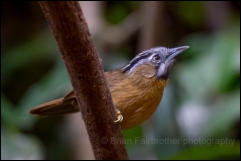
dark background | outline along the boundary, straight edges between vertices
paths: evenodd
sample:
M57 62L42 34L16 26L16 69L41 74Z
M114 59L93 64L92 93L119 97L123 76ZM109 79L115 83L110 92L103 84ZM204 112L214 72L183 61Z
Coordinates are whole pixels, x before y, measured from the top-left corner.
M185 45L191 46L184 54L179 56L173 69L161 103L152 117L140 126L123 132L130 159L240 159L240 41L240 2L198 2L80 2L105 70L106 71L120 67L125 64L140 51L156 46L175 47ZM94 159L80 113L61 117L45 118L38 118L27 113L32 107L62 96L72 88L68 76L67 72L59 53L56 43L37 2L4 2L1 6L2 15L1 30L1 126L1 159Z

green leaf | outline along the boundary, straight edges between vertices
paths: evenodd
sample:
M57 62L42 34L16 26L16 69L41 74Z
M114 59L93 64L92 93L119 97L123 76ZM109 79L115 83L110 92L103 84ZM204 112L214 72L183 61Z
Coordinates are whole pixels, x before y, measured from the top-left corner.
M180 19L184 22L185 22L190 25L197 28L198 27L199 27L203 24L204 20L204 2L196 1L194 2L178 2L177 5L175 5L172 7L173 11L179 18Z
M240 143L237 143L233 145L217 145L203 146L193 147L183 151L176 156L172 158L168 158L171 160L204 160L229 159L240 159Z
M58 59L58 63L54 69L48 73L46 77L45 77L41 80L33 85L29 89L25 94L18 106L19 114L19 119L21 120L19 123L22 127L27 128L31 127L33 124L36 117L31 115L28 111L33 107L46 102L57 98L62 97L71 89L71 84L65 66L59 55Z
M206 126L204 130L205 130L206 135L226 135L231 134L231 130L230 132L232 126L235 122L240 120L240 92L236 92L231 94L223 96L215 103L213 108L212 109L212 117L210 117Z
M137 126L137 127L126 130L123 131L123 134L126 145L128 150L132 150L130 149L132 148L139 143L141 142L137 142L141 140L139 139L143 137L142 127L141 126Z
M1 97L1 114L2 118L1 116L2 124L1 122L2 127L3 127L12 132L16 132L18 131L18 127L19 121L18 113L15 109L13 104L2 94Z

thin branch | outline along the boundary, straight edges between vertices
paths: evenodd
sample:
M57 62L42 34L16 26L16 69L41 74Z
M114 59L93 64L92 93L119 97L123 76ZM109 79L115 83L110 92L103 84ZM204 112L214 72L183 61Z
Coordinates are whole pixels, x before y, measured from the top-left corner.
M114 123L116 116L111 97L100 61L93 42L90 35L86 22L81 10L79 3L75 1L70 1L64 2L40 2L40 5L47 20L51 27L57 42L69 74L71 82L75 92L78 104L81 108L81 112L84 120L96 159L128 159L128 158L120 127L119 125Z

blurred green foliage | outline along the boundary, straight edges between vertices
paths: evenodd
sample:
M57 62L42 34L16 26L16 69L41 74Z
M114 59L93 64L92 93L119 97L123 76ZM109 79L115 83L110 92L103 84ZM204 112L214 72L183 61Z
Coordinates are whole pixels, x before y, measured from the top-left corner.
M134 1L120 2L122 1L117 2L113 1L109 1L108 3L107 1L106 10L104 12L104 16L106 19L108 23L113 24L117 24L124 20L128 15L139 7L138 5L139 3Z
M225 145L203 146L199 146L191 148L179 154L173 158L171 158L169 159L176 160L214 160L221 159L219 160L228 159L237 160L240 156L240 144L236 144L234 145Z
M178 60L171 73L168 85L165 90L163 99L153 117L147 122L140 126L123 132L130 159L240 159L240 153L240 59L240 16L237 12L236 3L232 4L230 23L222 30L207 30L207 21L205 15L205 2L166 2L164 6L167 14L171 12L173 17L172 21L180 21L186 25L178 30L185 31L192 29L185 37L178 37L172 42L191 46ZM61 135L68 135L63 124L63 118L53 118L39 119L27 113L30 108L40 104L63 96L71 87L67 72L58 50L56 43L49 28L45 28L35 33L30 35L31 39L20 42L15 46L2 50L1 59L1 107L1 141L1 159L67 159L71 157L68 141L61 139ZM106 2L103 12L104 20L108 23L116 26L125 20L130 13L138 12L141 7L141 2ZM134 54L129 55L128 48L136 48L137 42L133 44L125 44L114 51L104 51L103 57L103 65L106 71L119 67L127 62ZM213 143L206 145L194 144L190 143L184 144L182 138L198 138L200 137L226 138L235 142L232 144L222 144ZM181 31L167 31L170 35ZM174 142L165 143L166 139ZM46 20L40 19L40 23ZM29 4L29 8L34 7ZM148 140L152 142L144 143Z
M182 21L186 23L187 23L193 27L197 27L198 28L202 25L203 25L205 19L204 18L204 3L206 3L201 1L191 2L187 3L183 1L184 2L179 1L181 2L176 2L178 3L174 5L173 8L171 8L174 12L179 18Z

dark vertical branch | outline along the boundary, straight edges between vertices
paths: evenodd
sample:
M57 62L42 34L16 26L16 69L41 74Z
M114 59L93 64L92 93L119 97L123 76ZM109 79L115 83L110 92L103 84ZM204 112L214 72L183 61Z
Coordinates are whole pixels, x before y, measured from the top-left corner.
M145 1L141 3L143 3L142 12L142 20L143 25L141 29L140 37L139 42L139 51L145 50L149 48L151 48L155 46L161 46L159 45L165 46L164 36L164 30L163 11L165 2L161 1Z
M113 122L116 116L110 93L105 79L103 70L99 58L92 40L85 20L78 2L68 1L69 2L62 1L64 2L40 2L41 7L57 41L61 54L66 66L76 95L78 104L81 108L81 112L84 120L96 159L128 159L120 128L121 127Z

